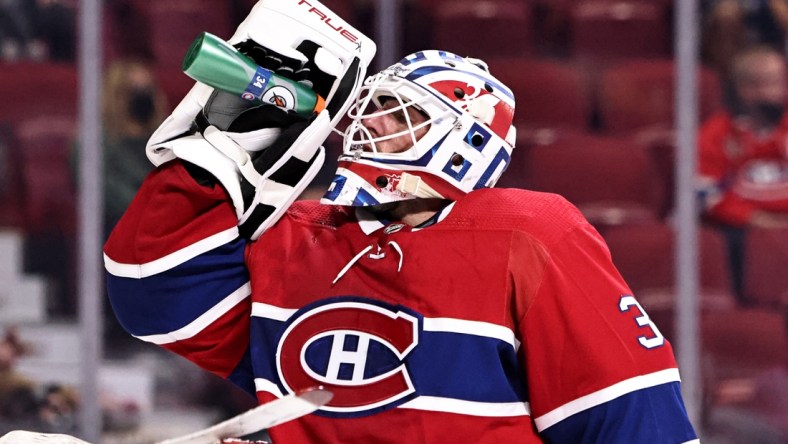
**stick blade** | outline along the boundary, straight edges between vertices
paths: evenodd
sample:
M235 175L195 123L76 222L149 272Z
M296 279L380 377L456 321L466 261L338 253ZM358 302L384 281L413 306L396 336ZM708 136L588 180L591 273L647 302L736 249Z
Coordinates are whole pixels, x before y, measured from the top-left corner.
M333 393L319 387L288 395L254 408L237 416L213 426L185 436L162 441L156 444L214 444L225 438L239 437L258 432L311 413L327 403L333 397Z

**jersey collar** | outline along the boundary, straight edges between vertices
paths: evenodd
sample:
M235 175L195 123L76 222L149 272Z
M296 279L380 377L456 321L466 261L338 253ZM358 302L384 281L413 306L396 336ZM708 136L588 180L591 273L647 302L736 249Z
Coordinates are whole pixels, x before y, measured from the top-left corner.
M361 207L356 207L356 216L360 228L367 236L394 222L389 220L378 218L372 213ZM456 202L451 202L440 210L428 220L418 226L412 228L411 231L417 231L429 227L438 223L445 219L452 210Z

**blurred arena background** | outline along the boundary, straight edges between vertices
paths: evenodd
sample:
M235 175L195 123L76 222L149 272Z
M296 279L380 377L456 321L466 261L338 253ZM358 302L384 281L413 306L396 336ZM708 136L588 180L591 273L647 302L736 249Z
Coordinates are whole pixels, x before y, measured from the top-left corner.
M681 171L676 96L679 76L676 38L688 35L696 42L691 74L698 108L690 107L689 137L694 137L695 126L723 108L728 100L725 67L734 48L713 12L720 1L697 0L693 36L679 32L679 1L665 0L321 0L326 5L380 44L373 69L385 67L404 55L420 49L443 49L486 60L492 73L513 89L516 99L517 147L500 185L560 193L578 206L608 241L613 259L640 301L679 353L681 366L690 358L691 409L703 443L786 443L788 435L788 228L753 228L745 240L742 270L733 270L723 233L700 217L692 218L692 261L696 274L689 274L691 295L689 329L678 308L686 296L677 264L686 243L677 235L687 220L680 215L678 201L694 191L676 186ZM194 83L179 68L189 43L203 30L227 39L254 4L255 0L0 0L0 339L0 434L20 428L90 437L99 432L103 443L146 443L198 429L252 407L252 401L234 387L161 350L130 338L115 321L101 288L100 251L85 257L85 216L92 218L98 249L149 168L144 156L144 141ZM86 200L79 177L92 143L101 154L99 206L80 208ZM84 9L92 4L97 18L99 78L85 77ZM100 139L84 141L85 90L102 91L97 103ZM316 198L331 180L331 154L323 172L303 198ZM340 139L332 135L327 142L328 153L339 153ZM85 335L95 331L99 342L85 344ZM93 372L93 389L83 375L87 368ZM93 422L79 415L95 411ZM693 338L680 337L679 332L694 332Z

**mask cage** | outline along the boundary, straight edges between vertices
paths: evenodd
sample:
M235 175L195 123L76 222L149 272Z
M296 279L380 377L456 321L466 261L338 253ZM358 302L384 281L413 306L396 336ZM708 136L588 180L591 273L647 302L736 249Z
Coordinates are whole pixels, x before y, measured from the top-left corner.
M384 71L367 79L361 89L358 100L349 108L347 115L352 120L343 134L344 139L343 148L344 154L357 158L380 159L391 159L410 161L420 158L424 153L419 147L425 145L434 126L453 114L448 107L423 88L399 77L393 76ZM405 124L405 129L392 134L373 136L364 124L366 120L399 113L402 117L394 117ZM395 139L403 136L410 137L410 148L396 153L383 153L378 148L379 143ZM408 112L412 107L428 117L425 121L414 124ZM423 128L429 128L428 132L419 140L415 133ZM390 106L391 101L395 102L395 106ZM410 97L418 97L411 101Z

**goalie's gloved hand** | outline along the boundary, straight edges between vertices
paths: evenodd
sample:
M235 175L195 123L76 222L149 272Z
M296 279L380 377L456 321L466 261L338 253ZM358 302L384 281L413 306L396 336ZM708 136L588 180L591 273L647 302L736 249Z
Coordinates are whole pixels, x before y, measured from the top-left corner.
M276 0L258 0L228 41L259 64L280 74L306 83L325 100L325 109L315 116L306 118L282 111L273 106L244 102L237 98L215 92L210 86L197 82L150 138L146 146L147 156L156 167L179 157L194 171L205 170L193 175L206 184L220 183L230 196L238 217L241 232L252 240L274 223L315 175L324 157L324 151L320 146L351 105L361 86L367 69L376 51L374 42L327 8L321 6L319 16L308 4Z
M272 104L248 101L232 93L216 90L211 93L205 105L195 118L194 127L212 146L235 164L236 174L235 180L226 173L222 174L206 159L197 159L193 153L175 153L192 164L186 168L200 184L211 186L218 181L230 192L238 216L241 235L255 240L267 227L273 224L314 177L324 161L325 153L321 145L331 130L329 112L325 110L308 118ZM311 87L330 88L336 78L308 64L309 56L301 53L302 59L283 55L248 40L236 45L239 50L254 60L257 64L273 71L278 75L300 81ZM320 47L310 42L304 42L297 49L303 48L313 55Z

